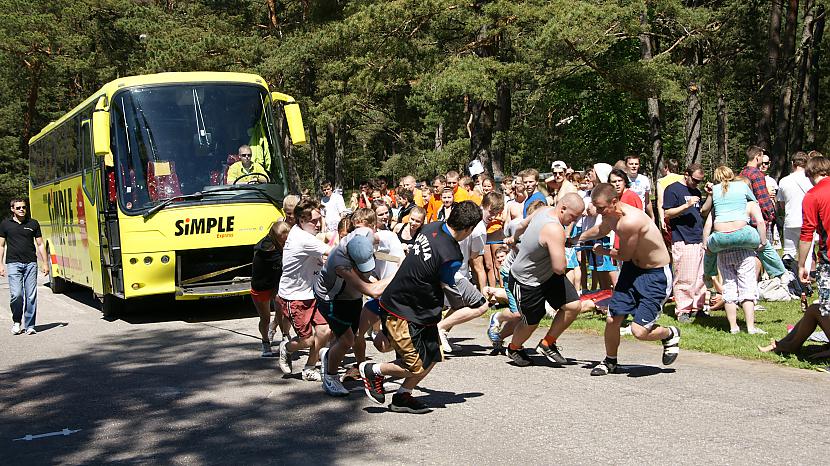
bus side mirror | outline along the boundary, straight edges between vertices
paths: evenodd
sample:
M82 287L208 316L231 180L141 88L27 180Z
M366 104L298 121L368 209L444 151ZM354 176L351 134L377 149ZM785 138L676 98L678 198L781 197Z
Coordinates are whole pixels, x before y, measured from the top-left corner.
M110 166L114 166L110 145L110 115L106 108L106 98L102 97L96 105L95 111L93 113L92 124L93 137L92 139L94 154L99 157L105 157L105 165Z
M277 92L271 92L272 102L284 102L283 110L284 110L291 138L294 145L301 145L306 143L306 138L303 126L301 111L298 103L291 96Z

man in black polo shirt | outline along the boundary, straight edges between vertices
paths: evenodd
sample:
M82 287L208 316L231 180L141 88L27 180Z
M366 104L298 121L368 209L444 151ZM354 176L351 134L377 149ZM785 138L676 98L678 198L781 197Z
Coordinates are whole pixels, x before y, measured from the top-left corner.
M0 259L5 253L5 261L0 261L0 276L8 276L10 295L10 305L13 316L12 333L16 335L24 331L30 335L36 333L35 328L37 289L37 253L42 261L41 271L44 275L48 275L47 259L39 223L28 216L27 203L22 199L12 199L11 204L12 218L0 221ZM25 303L25 319L24 316L24 301Z
M383 383L384 376L388 376L405 379L400 388L393 396L389 407L391 411L422 414L431 411L425 404L411 395L411 391L430 371L435 363L443 360L437 326L441 318L445 290L451 289L455 283L454 277L462 263L463 257L458 243L470 235L482 218L481 209L471 201L463 201L454 205L446 222L435 222L425 226L421 229L400 268L380 298L380 309L385 315L384 330L400 359L393 363L380 363L362 362L359 368L367 396L373 401L380 404L385 402Z

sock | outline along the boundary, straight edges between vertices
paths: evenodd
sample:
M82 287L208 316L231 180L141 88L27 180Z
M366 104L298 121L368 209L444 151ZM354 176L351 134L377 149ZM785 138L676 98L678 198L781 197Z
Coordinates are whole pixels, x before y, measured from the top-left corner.
M557 339L556 338L549 335L546 335L543 339L542 341L549 347L550 347L556 344Z
M670 327L668 329L670 333L670 335L666 338L661 341L664 343L666 343L675 336L674 330Z
M511 342L508 346L509 349L513 351L517 351L522 349L522 346L516 345L512 343Z
M375 364L372 369L373 369L374 374L379 375L384 375L381 373L381 369L380 364Z
M605 361L612 364L617 364L617 357L611 357L607 355L606 354Z
M411 394L412 390L413 389L404 388L402 385L396 392L396 394L404 394L408 393Z

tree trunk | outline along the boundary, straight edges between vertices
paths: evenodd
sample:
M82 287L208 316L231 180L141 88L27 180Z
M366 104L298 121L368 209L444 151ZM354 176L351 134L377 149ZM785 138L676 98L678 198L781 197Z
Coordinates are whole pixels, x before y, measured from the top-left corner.
M808 73L809 75L807 87L806 118L805 130L806 145L811 149L815 147L816 139L816 134L818 130L818 109L819 87L819 57L825 23L825 6L820 4L817 7L815 15L815 26L813 32L813 46L810 50L809 69Z
M326 126L326 139L324 149L324 160L322 161L324 166L324 179L331 181L334 180L336 170L335 165L336 154L335 148L336 132L337 130L335 122L329 122Z
M492 160L491 147L494 125L494 115L493 105L489 103L481 101L475 101L470 104L470 117L468 129L469 130L471 154L470 155L470 160L478 159L488 173L492 173Z
M811 0L806 0L804 10L803 30L801 44L796 54L797 77L795 81L795 96L791 119L793 123L791 128L790 135L789 150L791 153L802 150L804 137L804 124L805 118L804 111L807 92L807 84L810 54L813 44L813 32L815 24L814 19L814 2Z
M779 71L781 78L782 89L779 101L775 129L775 138L770 156L772 164L771 168L772 176L777 178L786 167L789 156L789 137L792 112L793 80L794 57L797 29L799 0L788 0L788 6L782 47L780 59Z
M269 23L270 27L276 30L279 37L282 37L282 33L277 13L277 9L276 0L267 0L266 2L268 7L269 17Z
M324 165L321 160L319 146L319 142L316 129L316 125L310 123L308 130L309 137L308 138L312 167L312 180L314 188L316 189L321 186L324 179Z
M29 68L31 78L29 84L26 109L24 116L23 129L20 144L20 153L23 159L28 159L29 149L29 141L33 134L32 134L35 115L37 111L37 103L39 95L39 90L42 66L40 61L35 61Z
M647 100L647 110L649 121L649 132L652 154L652 178L656 178L659 165L662 159L662 153L663 149L661 129L660 103L658 97L649 97ZM641 44L641 60L648 61L652 60L654 53L654 45L650 35L646 33L650 28L648 21L648 13L645 11L641 14L640 21L644 33L639 36Z
M781 42L780 33L781 28L782 6L780 0L772 1L770 12L770 20L767 53L768 62L762 65L764 74L760 89L761 101L761 107L757 127L756 144L765 149L769 149L771 144L771 132L774 109L774 93L778 71Z
M510 83L505 80L499 82L497 90L497 102L495 124L495 130L500 136L497 146L492 149L492 176L503 176L505 152L505 147L507 144L507 134L510 129L512 114L512 95Z
M728 145L729 141L728 130L728 111L726 102L723 94L720 94L718 98L717 111L717 139L719 164L724 165L728 164Z
M348 132L346 124L342 119L335 124L334 139L334 144L335 148L334 153L334 185L342 187L345 179L345 172L344 168L345 158L345 148L348 137Z
M699 97L699 87L694 83L689 86L690 93L687 102L686 143L686 166L696 162L700 154L701 136L701 131L703 112Z
M440 122L436 128L435 135L435 151L438 152L443 151L444 145L444 127L443 122Z

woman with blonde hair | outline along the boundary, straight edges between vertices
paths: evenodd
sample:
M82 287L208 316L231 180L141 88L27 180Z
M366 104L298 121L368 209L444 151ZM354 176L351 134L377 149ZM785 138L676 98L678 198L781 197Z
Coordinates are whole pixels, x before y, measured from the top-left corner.
M719 183L712 187L713 206L710 214L707 218L703 235L708 257L704 261L705 274L716 275L718 269L723 279L723 298L731 333L735 334L741 332L737 320L737 307L739 303L744 311L747 330L749 334L765 334L763 330L755 327L754 317L755 303L758 299L757 280L755 269L755 251L766 242L766 234L760 209L750 187L742 181L735 179L734 173L729 167L721 166L714 171L714 179ZM750 217L756 222L757 230L748 224ZM717 271L713 267L715 260L713 254L717 254Z

